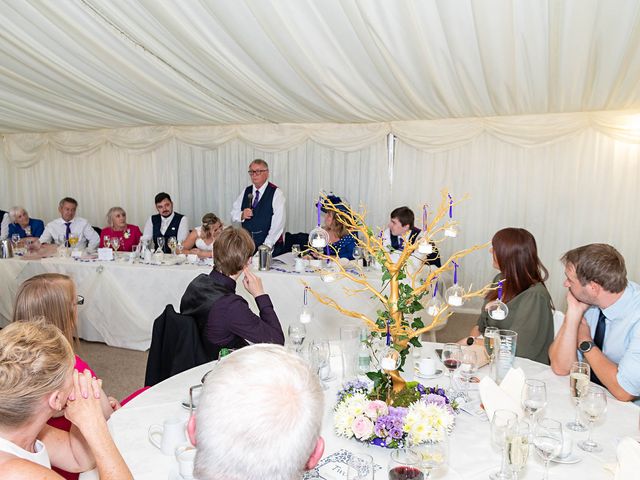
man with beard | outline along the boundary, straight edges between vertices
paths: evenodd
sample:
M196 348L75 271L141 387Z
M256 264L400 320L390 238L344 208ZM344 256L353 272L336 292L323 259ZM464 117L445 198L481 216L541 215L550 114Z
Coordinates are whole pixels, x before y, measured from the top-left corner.
M169 194L160 191L155 197L155 204L158 214L150 216L145 223L142 239L150 239L156 242L157 237L164 237L165 241L164 246L164 253L170 253L168 239L175 236L178 242L183 242L186 238L189 232L189 225L187 217L173 210L173 203Z
M565 267L568 306L564 321L554 341L548 350L554 374L569 375L573 361L584 361L590 364L592 381L606 387L614 397L622 401L634 401L640 394L640 286L627 280L624 257L613 247L605 244L590 244L568 251L561 259Z

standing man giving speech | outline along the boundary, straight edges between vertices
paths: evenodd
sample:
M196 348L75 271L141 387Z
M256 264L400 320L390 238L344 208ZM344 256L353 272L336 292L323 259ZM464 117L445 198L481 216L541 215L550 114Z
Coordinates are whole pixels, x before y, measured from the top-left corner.
M273 256L279 255L283 248L283 236L285 221L285 198L282 190L267 180L269 176L269 166L263 159L255 159L249 166L249 173L252 182L236 200L233 205L231 216L233 222L241 222L243 228L250 233L257 249L260 245L265 244L273 250Z

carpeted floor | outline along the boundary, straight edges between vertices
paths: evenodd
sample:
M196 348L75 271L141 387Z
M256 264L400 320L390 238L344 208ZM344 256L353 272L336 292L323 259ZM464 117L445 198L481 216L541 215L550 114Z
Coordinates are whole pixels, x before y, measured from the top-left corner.
M143 386L144 376L148 353L108 346L102 343L88 342L82 341L78 353L91 367L103 381L103 387L106 393L120 400ZM448 324L441 330L436 333L436 337L439 342L445 342L456 341L467 335L477 319L477 314L466 314L456 313L449 320Z

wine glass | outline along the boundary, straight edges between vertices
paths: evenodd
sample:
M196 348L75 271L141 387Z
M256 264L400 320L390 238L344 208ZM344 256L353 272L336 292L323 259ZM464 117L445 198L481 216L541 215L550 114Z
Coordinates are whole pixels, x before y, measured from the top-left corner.
M526 464L529 453L530 424L525 421L515 421L508 430L506 440L506 453L507 463L513 474L514 480L517 480L519 474Z
M424 480L424 475L420 468L420 455L416 452L409 449L395 449L390 452L390 458L388 468L388 476L389 480Z
M606 410L607 405L606 394L605 390L601 387L595 385L591 385L587 393L580 398L579 410L584 419L588 422L589 434L587 440L579 442L578 446L582 449L589 452L598 452L602 451L602 446L592 439L593 424L602 417Z
M310 346L310 358L312 367L316 370L323 390L325 390L329 387L324 383L323 378L327 378L327 369L329 365L330 351L329 342L326 340L320 340L318 341L313 341Z
M293 324L288 327L288 334L289 340L294 347L296 353L300 353L302 349L302 346L306 336L306 328L303 324L297 323L298 324Z
M483 338L484 336L484 346L488 356L489 356L491 362L493 362L494 356L495 339L498 335L499 328L495 327L487 326L484 331Z
M491 480L511 480L513 474L507 468L507 435L513 424L517 422L517 413L507 410L496 410L491 421L491 441L494 446L501 451L501 466L499 471L490 475Z
M443 346L442 354L442 362L449 372L449 392L453 391L453 386L452 382L453 376L455 371L460 367L461 363L462 352L461 345L454 343L448 343Z
M183 254L184 250L184 246L183 246L182 242L177 242L176 245L175 250L176 248L176 254L179 255Z
M353 250L353 252L352 254L355 261L358 265L360 263L360 259L363 258L363 251L362 247L356 245Z
M165 238L163 237L157 237L156 240L157 249L157 253L162 253L164 252Z
M420 445L414 450L420 455L420 468L426 472L426 478L430 478L432 470L437 469L447 464L449 451L448 437L445 431L443 432L442 439L438 441L430 441Z
M78 235L74 234L70 234L68 240L69 245L71 248L75 248L79 241L79 239Z
M173 236L168 239L167 245L169 248L172 254L175 254L176 249L177 245L177 238L174 236Z
M357 453L352 453L347 463L347 480L374 480L375 473L373 459L372 455Z
M16 233L15 233L11 235L11 240L13 245L14 251L16 248L17 250L18 244L20 241L20 235Z
M548 480L548 469L550 460L560 454L562 446L563 440L562 424L558 421L547 418L540 418L534 428L534 434L533 441L537 454L543 459L545 468L543 480Z
M291 248L291 252L294 258L298 258L300 254L300 245L298 244L293 244Z
M111 245L112 245L115 252L117 253L118 250L120 246L120 238L116 236L113 236L111 239Z
M586 431L586 427L580 422L579 415L579 408L580 398L586 395L590 386L590 365L585 362L573 362L570 372L569 378L570 380L570 393L576 408L576 413L574 421L570 422L565 425L570 430L579 432Z
M465 399L469 400L469 396L468 394L469 388L469 384L472 378L476 374L478 366L476 351L468 348L462 351L461 363L460 370L460 375L464 382L464 386L463 395Z
M530 421L534 420L535 415L545 407L547 403L546 385L543 381L532 379L527 379L522 389L521 398L522 406L526 414Z
M111 248L111 237L107 235L106 234L103 238L103 244L105 248Z

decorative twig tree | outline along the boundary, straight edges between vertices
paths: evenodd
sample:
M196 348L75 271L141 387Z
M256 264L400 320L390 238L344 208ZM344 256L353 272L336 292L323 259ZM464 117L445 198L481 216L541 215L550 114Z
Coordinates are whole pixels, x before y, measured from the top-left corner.
M446 240L445 231L457 225L446 212L466 198L454 203L447 192L443 190L439 207L419 238L411 242L408 233L403 237L405 248L394 256L383 243L381 232L376 233L365 223L366 211L357 212L348 205L335 205L326 195L322 194L323 209L334 214L337 219L345 225L355 238L357 243L369 256L374 258L382 267L382 286L372 284L362 270L356 273L347 270L336 256L329 256L322 252L317 252L317 256L332 263L336 278L345 278L357 285L356 289L344 288L350 294L368 293L380 302L382 309L378 310L376 320L362 313L345 309L330 297L310 289L315 298L321 303L329 306L350 317L360 319L375 336L382 336L389 333L392 340L392 347L401 354L400 366L381 374L368 375L373 378L377 375L389 375L393 384L393 392L398 393L404 389L405 382L400 374L410 344L420 347L420 336L440 325L452 314L446 301L433 313L429 322L412 316L424 308L420 300L425 296L443 273L451 271L459 260L472 252L485 248L488 244L478 245L456 252L445 261L441 261L441 267L430 270L425 260L411 272L407 267L407 263L422 242L430 242L437 245ZM475 291L466 290L462 298L483 297L494 286L490 285Z

